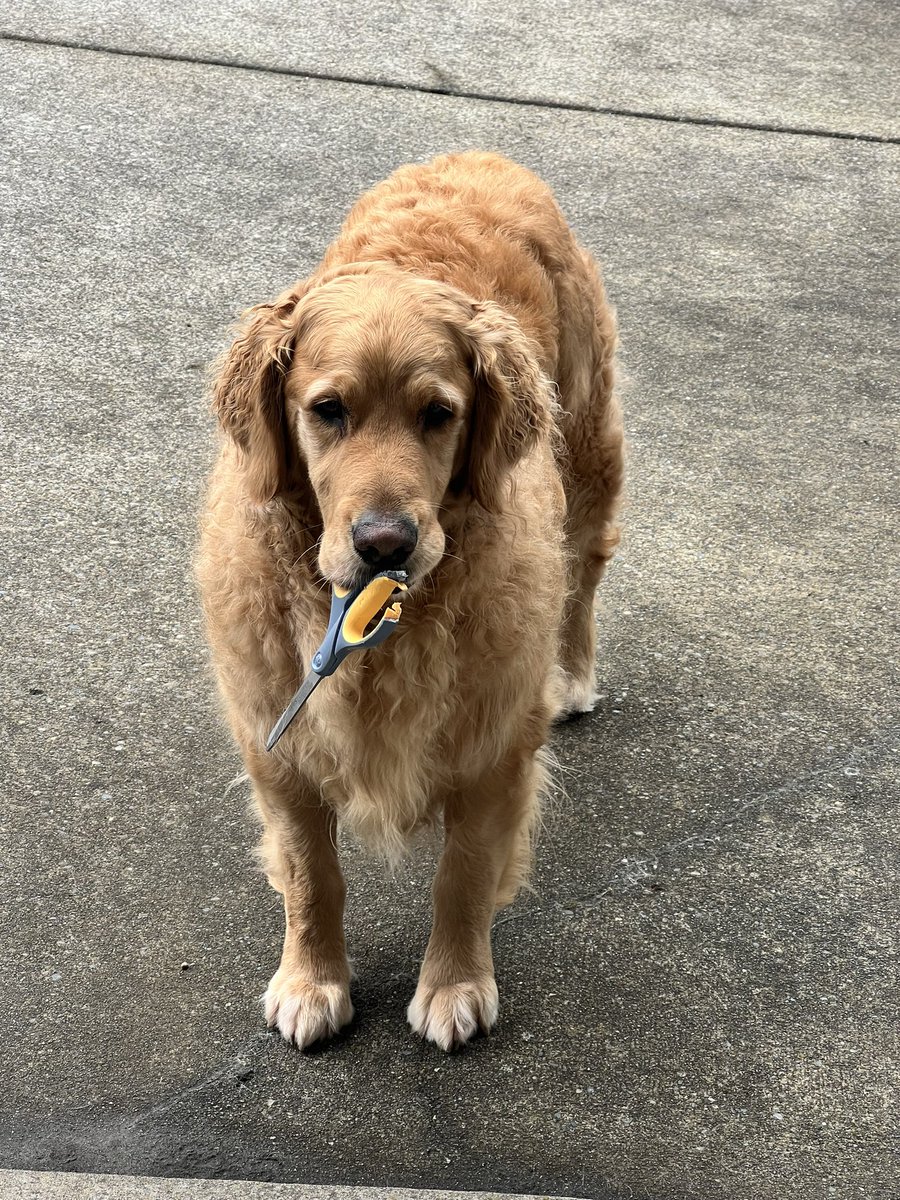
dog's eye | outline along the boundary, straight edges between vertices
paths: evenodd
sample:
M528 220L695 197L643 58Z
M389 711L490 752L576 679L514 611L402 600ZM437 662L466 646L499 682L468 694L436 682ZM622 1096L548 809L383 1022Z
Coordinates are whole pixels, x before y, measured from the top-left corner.
M343 431L346 424L347 412L340 400L333 398L328 398L317 403L313 406L312 410L319 419L329 426Z
M432 402L421 411L420 418L424 430L433 430L443 426L453 419L455 413L448 405L438 402Z

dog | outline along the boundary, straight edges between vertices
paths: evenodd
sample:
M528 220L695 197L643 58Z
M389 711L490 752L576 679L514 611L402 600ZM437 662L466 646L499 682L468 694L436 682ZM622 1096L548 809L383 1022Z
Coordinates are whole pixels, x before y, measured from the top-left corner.
M414 1032L448 1050L493 1027L499 1011L491 948L491 921L526 879L545 771L543 750L552 721L594 706L594 592L618 541L624 434L615 380L616 324L595 262L574 238L549 188L529 171L498 155L470 151L399 169L357 201L316 272L269 303L250 308L215 373L212 404L225 436L208 487L196 567L208 638L229 723L243 757L264 828L261 852L270 883L284 898L285 934L281 962L263 998L267 1023L301 1048L335 1033L353 1017L343 923L345 888L336 848L339 825L391 860L403 854L420 828L443 825L443 847L433 886L433 925L407 1018ZM409 584L398 629L384 645L353 654L319 687L270 754L265 738L302 679L328 622L331 586L357 587L386 568L405 570Z

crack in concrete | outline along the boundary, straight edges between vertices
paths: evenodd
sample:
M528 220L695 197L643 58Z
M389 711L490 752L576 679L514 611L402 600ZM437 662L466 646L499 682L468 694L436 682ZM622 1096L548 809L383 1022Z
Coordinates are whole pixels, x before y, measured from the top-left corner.
M182 1100L232 1075L240 1082L243 1072L252 1071L252 1051L257 1045L270 1039L272 1035L267 1031L253 1033L223 1062L175 1093L132 1115L119 1122L114 1130L108 1135L107 1140L112 1141L131 1131L146 1120L159 1116L167 1112Z
M546 916L549 912L569 916L580 910L590 909L618 890L627 893L653 879L661 866L670 861L679 851L713 842L722 831L730 829L747 812L757 810L772 799L790 794L803 785L817 779L835 775L869 761L900 734L900 726L892 726L875 733L869 746L853 746L850 754L826 767L805 773L789 781L746 798L734 808L713 817L702 830L674 841L641 858L622 858L618 867L601 886L600 890L566 900L552 900L549 906L535 907L501 917L494 924L494 928L530 917Z

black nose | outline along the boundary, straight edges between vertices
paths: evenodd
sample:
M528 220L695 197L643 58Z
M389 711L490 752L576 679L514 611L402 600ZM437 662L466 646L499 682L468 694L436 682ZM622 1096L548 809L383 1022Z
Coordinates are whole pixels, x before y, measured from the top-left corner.
M408 516L397 517L375 512L366 512L357 520L352 530L353 547L366 564L381 569L397 568L404 565L416 546L418 537L416 523Z

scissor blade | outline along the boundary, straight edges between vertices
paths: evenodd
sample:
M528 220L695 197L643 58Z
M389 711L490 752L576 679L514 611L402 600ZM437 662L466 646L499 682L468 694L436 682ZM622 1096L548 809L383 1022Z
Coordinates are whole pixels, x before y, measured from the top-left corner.
M323 677L312 670L302 684L270 733L266 743L266 750L270 752L286 730Z

